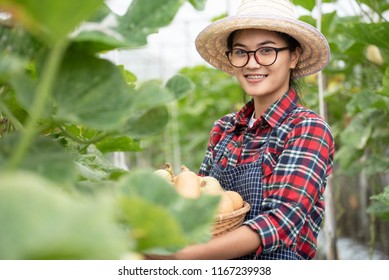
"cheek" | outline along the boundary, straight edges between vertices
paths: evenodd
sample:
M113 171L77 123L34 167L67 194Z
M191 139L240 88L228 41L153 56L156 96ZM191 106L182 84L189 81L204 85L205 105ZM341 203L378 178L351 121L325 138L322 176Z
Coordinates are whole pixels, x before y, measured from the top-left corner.
M238 81L242 81L243 77L242 70L242 68L235 68L234 66L233 71L235 77Z

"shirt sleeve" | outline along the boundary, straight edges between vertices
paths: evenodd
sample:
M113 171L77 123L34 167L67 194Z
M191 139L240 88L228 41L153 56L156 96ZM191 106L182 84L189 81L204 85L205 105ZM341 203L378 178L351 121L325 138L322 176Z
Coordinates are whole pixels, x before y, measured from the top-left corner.
M244 222L259 234L263 243L256 253L269 253L276 250L282 246L291 246L299 235L304 224L308 222L313 227L319 227L324 210L323 195L327 178L332 170L334 147L333 139L328 125L321 118L303 118L298 121L294 120L294 124L280 143L281 151L277 156L272 155L273 166L264 166L264 181L263 202L261 206L261 213L251 220Z

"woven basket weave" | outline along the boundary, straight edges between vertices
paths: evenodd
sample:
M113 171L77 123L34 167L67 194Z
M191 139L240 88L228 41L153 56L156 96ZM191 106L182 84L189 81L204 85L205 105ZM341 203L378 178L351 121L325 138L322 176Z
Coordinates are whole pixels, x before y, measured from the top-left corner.
M216 237L222 235L227 232L231 231L241 226L244 220L246 214L250 209L250 205L246 202L244 202L244 204L242 208L234 211L230 213L222 214L217 215L213 223L212 234L213 237Z

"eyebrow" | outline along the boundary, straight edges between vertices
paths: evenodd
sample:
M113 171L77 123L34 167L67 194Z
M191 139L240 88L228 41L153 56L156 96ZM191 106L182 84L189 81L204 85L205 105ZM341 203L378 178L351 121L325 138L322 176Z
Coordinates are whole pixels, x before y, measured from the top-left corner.
M257 44L257 47L259 47L270 44L277 44L274 41L268 40ZM235 47L248 47L245 45L240 43L236 43L232 46Z

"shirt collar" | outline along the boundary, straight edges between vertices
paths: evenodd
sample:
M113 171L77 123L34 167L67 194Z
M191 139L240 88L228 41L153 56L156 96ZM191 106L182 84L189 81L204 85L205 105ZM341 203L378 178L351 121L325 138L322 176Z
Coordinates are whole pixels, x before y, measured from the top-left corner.
M256 122L253 127L257 126L260 123L264 120L273 128L281 124L285 118L292 110L296 108L299 101L297 94L295 90L291 88L287 93L283 95L280 99L271 105L261 116ZM247 127L250 119L254 111L254 102L252 98L239 112L237 112L235 125L229 130L231 131L243 127Z

